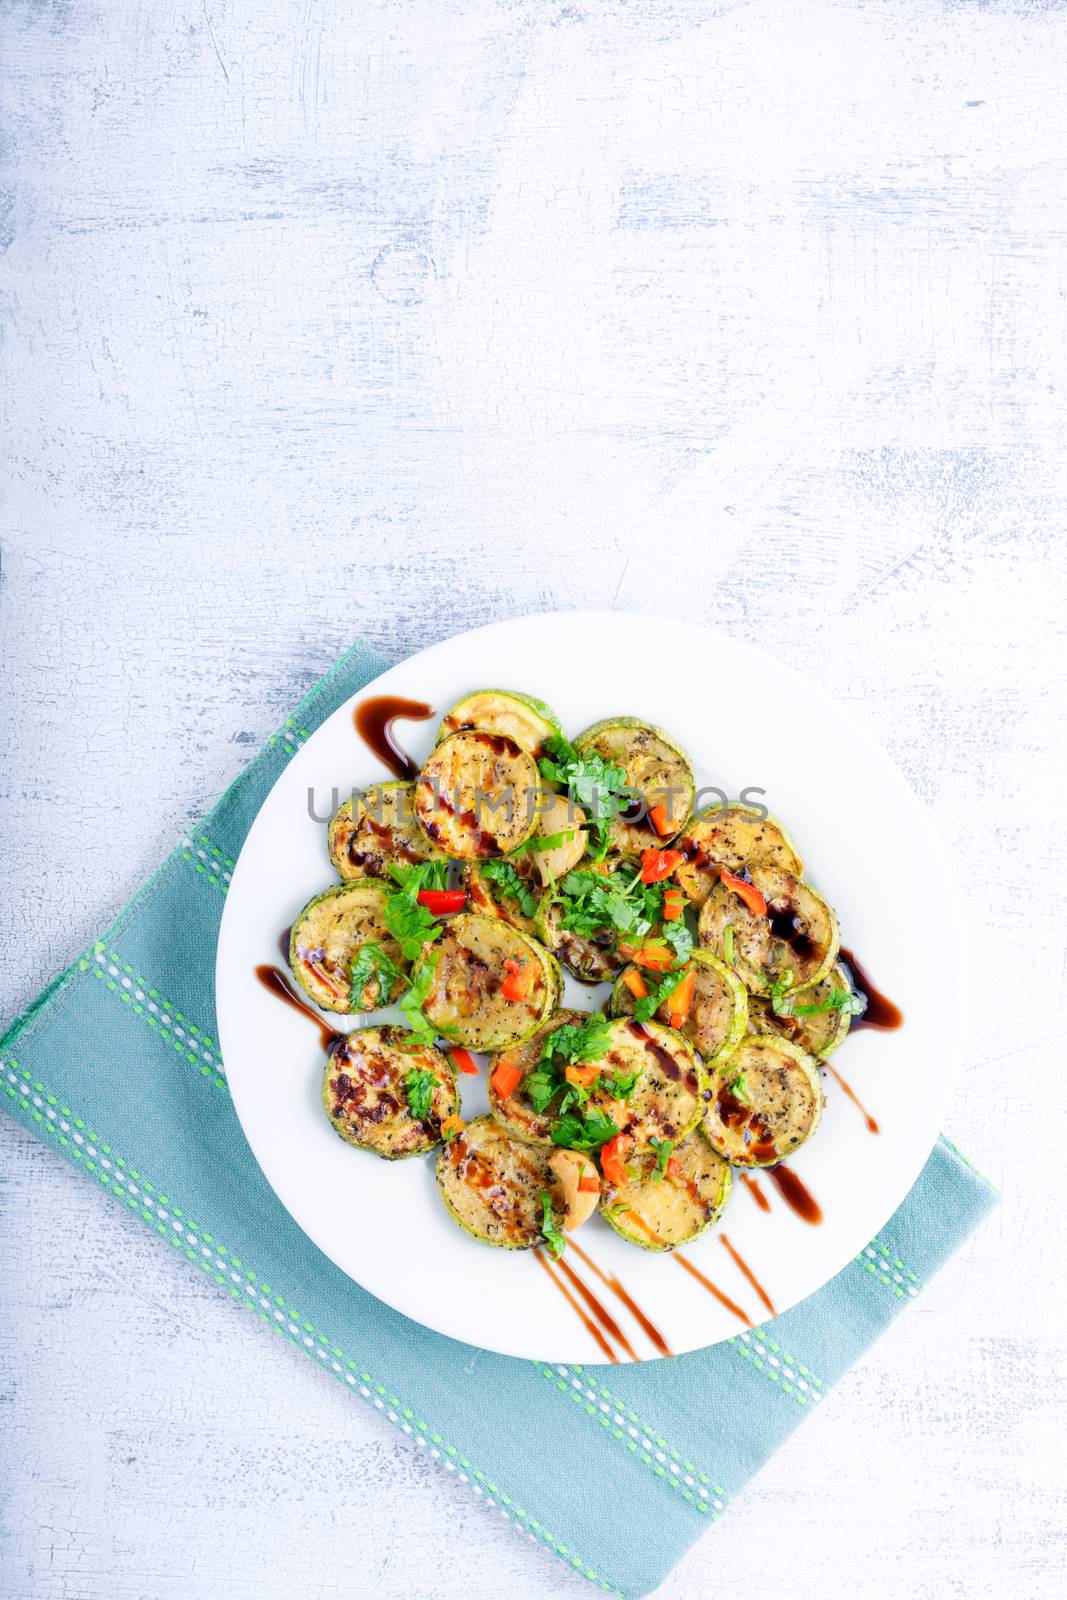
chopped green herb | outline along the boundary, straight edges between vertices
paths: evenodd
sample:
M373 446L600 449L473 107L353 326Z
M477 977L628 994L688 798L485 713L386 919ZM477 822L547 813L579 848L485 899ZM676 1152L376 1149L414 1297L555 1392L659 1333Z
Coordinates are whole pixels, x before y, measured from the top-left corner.
M663 886L642 884L639 873L628 875L617 869L604 874L580 868L567 874L561 881L555 895L563 908L561 919L563 928L588 937L608 927L629 935L645 936L662 917Z
M564 1073L567 1065L595 1062L606 1052L610 1036L610 1021L601 1012L590 1013L585 1023L563 1024L544 1039L539 1063L524 1079L524 1089L536 1111L542 1114L558 1096L557 1114L562 1115L573 1105L583 1106L589 1098L590 1089L586 1086L567 1083Z
M642 1075L642 1070L638 1069L631 1073L627 1074L616 1072L610 1086L612 1095L617 1098L625 1100L629 1099Z
M426 907L419 905L417 898L420 889L443 887L447 865L443 862L424 862L414 866L390 862L388 870L398 887L389 894L383 915L386 926L399 945L403 956L410 961L418 959L425 945L441 936L442 924Z
M616 1136L620 1131L611 1118L602 1112L595 1109L583 1117L570 1111L562 1117L552 1133L552 1142L557 1145L582 1151L595 1151Z
M482 876L488 879L496 885L501 895L517 903L522 914L527 917L532 917L536 912L538 903L536 895L532 893L512 864L504 859L493 859L482 862L479 869Z
M426 1120L430 1114L434 1088L438 1085L438 1080L433 1072L423 1069L414 1069L406 1074L404 1083L410 1114L415 1120L422 1121Z
M724 959L728 965L733 966L735 957L734 944L734 930L732 924L727 924L723 931L723 947Z
M359 947L350 972L350 1008L355 1011L368 1011L386 1003L395 983L402 975L401 971L391 959L380 944L372 941ZM367 1004L363 1004L367 989L373 984L373 990Z
M574 803L581 806L587 817L587 825L594 847L606 846L607 828L620 809L624 809L631 799L623 770L592 752L580 754L563 735L548 737L543 746L546 753L538 762L541 777L566 787Z
M423 1012L422 1008L430 989L439 958L439 951L428 951L413 974L412 985L400 998L399 1004L416 1042L432 1044L435 1037L435 1030Z
M512 853L517 855L526 852L541 853L553 850L574 839L580 829L576 827L546 835L536 835Z
M651 1175L652 1181L661 1182L666 1175L667 1165L674 1149L674 1141L667 1139L659 1139L652 1135L649 1142L656 1154L656 1163Z
M678 986L683 975L679 970L675 969L666 974L644 997L636 1001L634 1011L637 1020L644 1022L651 1020L670 997Z
M674 951L676 965L684 965L688 960L693 948L693 936L683 920L673 922L666 922L661 933L665 941Z
M549 1191L541 1190L540 1197L542 1208L542 1236L554 1258L558 1259L563 1253L566 1247L565 1235L556 1227L555 1215Z

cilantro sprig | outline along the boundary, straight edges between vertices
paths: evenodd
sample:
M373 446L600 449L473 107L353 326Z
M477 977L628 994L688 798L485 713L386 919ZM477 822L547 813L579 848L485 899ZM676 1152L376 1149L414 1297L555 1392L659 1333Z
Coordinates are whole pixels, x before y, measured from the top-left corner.
M444 887L448 863L435 861L409 865L390 862L388 869L397 887L389 893L383 914L386 927L399 946L406 961L418 960L425 945L441 936L442 924L427 908L418 903L418 893L424 889L438 889Z
M579 753L563 735L554 735L546 739L538 765L542 778L566 788L575 804L581 806L585 813L594 855L606 853L608 828L615 816L633 802L624 770L593 752Z
M481 875L495 885L500 895L515 902L524 916L531 917L536 913L538 901L536 896L523 880L514 865L507 860L498 858L484 861L480 864L479 871Z
M359 947L351 968L350 979L350 1008L355 1011L366 1011L385 1004L395 984L403 975L400 969L391 958L380 943L372 941ZM367 1005L363 1003L366 992L373 984L373 992Z
M433 1092L438 1080L433 1072L425 1069L416 1068L408 1072L403 1080L410 1114L416 1121L425 1121L429 1116L432 1104Z
M668 1138L660 1139L654 1136L650 1136L649 1142L656 1155L655 1167L650 1175L653 1181L660 1182L664 1179L669 1161L674 1149L674 1141Z
M726 1084L729 1092L739 1104L746 1108L751 1108L751 1100L748 1085L746 1071L740 1071Z
M414 972L411 987L400 997L399 1004L413 1037L413 1043L432 1044L436 1036L436 1031L422 1009L433 981L440 955L439 951L429 950Z
M540 1195L542 1210L542 1222L541 1235L554 1259L559 1259L566 1247L566 1239L556 1225L554 1211L549 1191L541 1190Z
M565 929L589 938L606 927L627 935L644 936L662 919L663 889L661 885L641 883L640 873L629 874L617 868L603 873L579 867L566 875L556 889L556 898L562 907L560 921ZM674 928L685 924L669 924Z
M552 1142L559 1146L589 1152L598 1150L620 1132L613 1120L600 1110L594 1109L583 1116L571 1111L562 1116L552 1132Z

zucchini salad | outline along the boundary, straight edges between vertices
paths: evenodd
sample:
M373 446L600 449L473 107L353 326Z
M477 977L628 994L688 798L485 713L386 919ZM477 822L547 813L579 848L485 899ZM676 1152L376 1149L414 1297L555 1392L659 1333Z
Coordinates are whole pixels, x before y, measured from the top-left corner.
M321 1094L325 1113L344 1142L389 1161L436 1152L437 1189L449 1214L469 1235L492 1246L562 1252L568 1234L597 1214L622 1238L645 1250L670 1251L696 1238L719 1218L730 1197L732 1169L774 1168L816 1133L824 1102L817 1066L838 1048L867 1002L842 959L835 911L804 878L800 853L784 826L759 807L723 800L701 810L689 758L669 733L630 716L609 717L569 740L549 706L521 692L482 689L466 696L442 718L433 752L409 780L378 782L346 800L330 821L327 846L339 880L309 900L288 934L288 966L306 996L321 1012L364 1015L395 1007L394 1018L335 1036L327 1055ZM599 1009L564 1007L564 970L584 985L605 985ZM484 1071L490 1111L464 1120L460 1084Z

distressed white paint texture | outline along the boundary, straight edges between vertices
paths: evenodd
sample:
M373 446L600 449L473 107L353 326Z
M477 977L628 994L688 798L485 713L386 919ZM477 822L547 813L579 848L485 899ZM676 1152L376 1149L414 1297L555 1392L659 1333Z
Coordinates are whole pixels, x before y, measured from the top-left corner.
M1067 16L1060 6L873 0L866 4L337 0L7 0L0 10L3 62L1 256L4 412L0 1011L8 1015L87 942L347 642L361 633L393 657L490 617L612 601L707 620L794 662L859 707L928 804L961 879L971 945L967 1053L949 1129L1007 1194L1002 1210L801 1431L664 1587L671 1600L728 1584L760 1599L929 1600L1053 1596L1064 1565L1063 1213L1064 728ZM538 1600L579 1594L582 1585L217 1296L116 1207L5 1120L1 1124L0 1472L4 1490L0 1591L18 1600L278 1600L293 1595ZM735 683L708 692L766 720L769 739L820 738L832 804L834 728L785 729ZM938 906L915 906L916 958L937 961ZM669 675L669 637L634 642Z

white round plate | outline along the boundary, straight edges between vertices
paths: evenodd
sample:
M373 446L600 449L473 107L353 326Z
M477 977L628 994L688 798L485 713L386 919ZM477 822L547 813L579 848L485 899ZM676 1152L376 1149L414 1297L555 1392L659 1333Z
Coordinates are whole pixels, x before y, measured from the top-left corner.
M324 1054L313 1026L256 981L256 965L280 962L278 939L312 895L336 880L327 852L326 825L309 814L309 790L319 818L329 814L332 793L390 776L355 734L352 709L365 697L385 692L431 703L441 714L470 689L512 686L552 704L570 736L602 717L628 713L661 725L690 752L698 781L737 797L746 787L764 789L763 803L794 833L809 877L838 909L845 943L906 1015L901 1031L850 1036L833 1060L881 1126L876 1137L830 1074L825 1075L826 1111L815 1137L788 1162L823 1209L823 1223L812 1227L791 1210L766 1175L757 1180L772 1208L764 1212L740 1181L719 1224L688 1247L685 1256L756 1324L769 1313L722 1239L723 1233L781 1312L819 1288L868 1245L913 1185L937 1137L956 1065L959 1000L951 895L931 828L902 775L848 710L792 670L743 643L679 621L619 613L575 612L517 618L453 638L400 663L342 706L295 753L263 805L236 864L223 918L217 960L218 1025L228 1081L245 1134L271 1186L302 1229L345 1273L400 1312L455 1339L512 1356L578 1363L604 1361L604 1349L532 1253L491 1249L462 1233L437 1197L433 1157L389 1163L345 1145L332 1130L319 1101ZM670 1256L629 1246L596 1217L582 1228L577 1241L604 1273L615 1273L675 1354L706 1346L738 1332L739 1319ZM635 1355L651 1359L657 1349L616 1296L570 1251L570 1264L616 1317ZM437 720L398 724L399 741L421 762L433 744ZM460 1078L466 1117L486 1109L484 1076ZM606 992L569 981L566 1003L592 1008ZM940 927L937 961L931 961L920 930L931 915ZM364 1019L331 1018L345 1029Z

